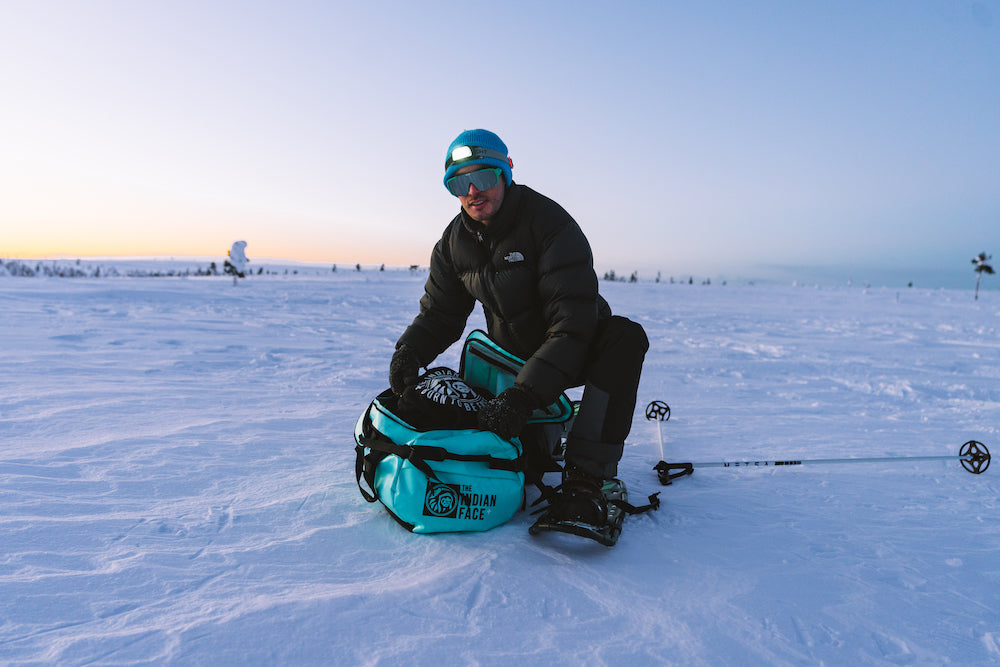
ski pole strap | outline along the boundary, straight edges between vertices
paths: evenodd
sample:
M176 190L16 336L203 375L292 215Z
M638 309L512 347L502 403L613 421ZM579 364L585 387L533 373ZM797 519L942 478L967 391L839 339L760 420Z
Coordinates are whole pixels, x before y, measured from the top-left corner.
M654 468L662 485L671 485L673 480L685 476L694 474L694 464L689 462L685 463L669 463L665 461L660 461ZM677 469L681 472L672 472Z

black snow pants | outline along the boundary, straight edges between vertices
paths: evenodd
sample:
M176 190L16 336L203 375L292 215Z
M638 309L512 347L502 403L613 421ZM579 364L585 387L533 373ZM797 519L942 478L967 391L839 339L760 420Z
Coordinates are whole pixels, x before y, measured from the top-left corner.
M643 361L649 346L648 339L641 325L624 317L614 316L600 322L583 371L575 386L585 386L579 410L566 441L566 465L577 467L590 474L605 479L617 476L618 463L622 456L625 440L631 428Z

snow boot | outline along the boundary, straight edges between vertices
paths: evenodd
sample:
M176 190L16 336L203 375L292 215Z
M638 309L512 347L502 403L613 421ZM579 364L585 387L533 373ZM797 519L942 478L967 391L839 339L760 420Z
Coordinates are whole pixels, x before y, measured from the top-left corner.
M658 507L659 501L656 494L650 497L650 504L639 508L629 505L625 484L616 478L598 479L578 469L571 467L566 471L563 482L549 498L549 506L543 509L541 515L529 529L530 534L535 535L547 531L563 532L592 539L606 546L614 546L620 536L625 515L637 513Z

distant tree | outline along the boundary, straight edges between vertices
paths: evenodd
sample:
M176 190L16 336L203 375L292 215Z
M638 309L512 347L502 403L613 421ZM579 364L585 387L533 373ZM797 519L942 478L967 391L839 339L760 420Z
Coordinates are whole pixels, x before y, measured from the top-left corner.
M361 271L361 267L360 263L357 263L356 266L356 271L360 272Z
M987 256L985 252L981 252L978 256L972 259L972 264L974 265L977 276L975 291L975 300L978 300L978 292L982 275L983 273L992 274L995 272L991 265L987 263L991 258L991 254Z
M245 241L236 241L232 245L227 254L228 259L224 260L224 273L233 276L233 283L235 287L239 278L246 278L247 265L249 261L246 256L245 251L247 244Z

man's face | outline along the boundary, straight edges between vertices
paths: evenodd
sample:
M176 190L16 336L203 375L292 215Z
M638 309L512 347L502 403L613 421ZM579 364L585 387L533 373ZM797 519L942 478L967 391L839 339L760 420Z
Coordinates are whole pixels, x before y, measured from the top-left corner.
M502 176L498 180L497 185L486 190L478 191L474 185L470 185L468 194L458 196L463 209L470 218L483 224L488 224L500 209L505 192L505 182ZM483 165L470 165L457 170L456 175L473 172L484 168Z

